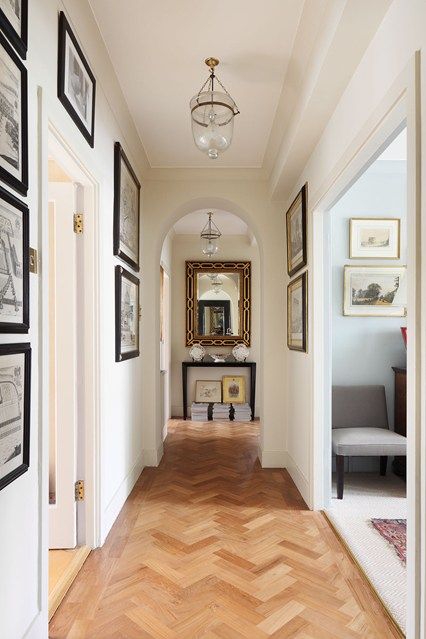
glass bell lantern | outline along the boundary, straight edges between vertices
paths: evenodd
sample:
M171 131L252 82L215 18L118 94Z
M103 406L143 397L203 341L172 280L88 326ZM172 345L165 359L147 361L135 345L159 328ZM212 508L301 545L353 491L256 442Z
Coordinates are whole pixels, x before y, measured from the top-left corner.
M220 62L215 58L208 58L204 61L210 69L210 75L198 93L191 99L190 103L192 130L194 141L198 149L207 154L210 159L215 159L230 146L232 140L235 115L240 113L235 102L215 74L215 68ZM224 91L216 90L215 81Z
M200 238L202 242L202 250L203 254L210 258L214 256L219 250L219 245L218 241L221 236L221 233L216 224L212 221L213 213L209 211L208 216L208 221L204 227L200 234Z

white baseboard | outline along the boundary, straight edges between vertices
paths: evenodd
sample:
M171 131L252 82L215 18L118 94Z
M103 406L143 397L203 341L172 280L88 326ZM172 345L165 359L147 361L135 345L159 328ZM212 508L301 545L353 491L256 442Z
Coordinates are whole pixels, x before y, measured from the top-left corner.
M163 443L161 443L157 449L144 449L142 454L143 466L146 467L157 467L159 464L163 456Z
M262 468L286 468L287 455L286 451L282 450L262 450L260 447L258 450L258 455Z
M143 453L137 460L132 468L122 482L107 506L103 514L101 546L103 544L115 521L141 473L145 465L143 462Z
M286 456L286 462L285 466L292 479L303 498L309 508L311 508L310 499L310 489L309 482L307 478L296 463L290 454L287 451Z

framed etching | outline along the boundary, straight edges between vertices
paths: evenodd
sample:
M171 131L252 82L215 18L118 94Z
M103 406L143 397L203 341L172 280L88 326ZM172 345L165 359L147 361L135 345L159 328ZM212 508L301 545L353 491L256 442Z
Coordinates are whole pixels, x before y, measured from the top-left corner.
M18 344L6 344L0 345L0 490L12 482L28 470L30 462L30 395L31 373L31 350L29 342Z
M95 102L96 86L96 80L83 53L64 13L60 11L59 22L58 47L58 97L74 122L91 147L94 147Z
M196 385L195 402L200 403L220 403L222 400L222 381L201 380L197 380Z
M287 270L290 277L293 275L307 264L307 184L305 184L296 197L286 214L287 261Z
M24 333L29 331L29 216L28 207L22 202L4 190L0 187L0 333Z
M223 388L223 402L237 404L246 402L246 380L244 376L223 376L222 380Z
M287 291L287 342L289 350L294 350L302 352L307 352L307 279L307 272L305 272L289 283Z
M400 259L400 218L350 218L350 259Z
M0 28L22 58L26 58L28 39L28 0L0 0Z
M140 205L140 184L120 143L116 141L114 149L114 254L126 262L135 270L139 271L139 227Z
M0 33L0 179L21 194L26 195L28 190L28 110L27 87L27 72L22 62L2 33Z
M344 291L343 312L344 316L361 316L370 317L385 316L402 317L406 315L406 284L405 280L406 266L344 266Z
M116 362L136 357L140 355L139 346L139 279L119 265L115 266L115 303L116 325Z

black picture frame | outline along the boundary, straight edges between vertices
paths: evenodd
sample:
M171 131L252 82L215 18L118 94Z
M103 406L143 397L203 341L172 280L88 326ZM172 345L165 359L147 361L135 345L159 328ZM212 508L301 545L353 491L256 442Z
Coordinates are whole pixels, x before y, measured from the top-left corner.
M308 272L305 271L289 283L287 287L287 347L291 350L307 353L308 343ZM302 289L301 299L302 297L302 339L300 344L293 343L290 336L291 332L290 328L292 316L291 297L291 290L300 284Z
M72 30L70 25L63 11L61 11L59 15L58 48L58 97L68 113L82 134L92 148L94 147L95 112L96 94L96 82L95 77ZM89 130L73 105L67 95L65 84L66 78L66 71L65 64L66 58L67 36L71 40L82 66L83 66L92 84L92 104L90 120L90 130Z
M28 44L28 0L21 0L21 33L17 32L1 7L0 8L0 28L18 53L22 59L26 59Z
M300 190L286 213L286 238L287 260L287 272L290 277L307 265L307 192L308 188L306 183ZM301 221L301 225L302 255L294 266L292 266L291 227L292 217L297 211L298 207L300 207Z
M24 354L24 391L22 399L23 415L23 421L22 426L23 430L22 443L22 463L7 474L0 478L0 490L5 488L28 470L30 465L30 412L31 390L31 347L30 343L19 343L15 344L4 344L0 345L0 370L2 365L2 357L6 356ZM1 384L6 383L10 384L11 382L0 381L0 394L1 392ZM3 427L0 419L0 431ZM10 413L9 415L8 424L10 426ZM16 387L14 392L17 394Z
M138 272L140 268L139 262L140 258L140 196L141 186L135 173L119 141L114 143L114 211L113 234L113 250L114 254ZM137 190L137 261L123 249L120 234L122 213L121 208L121 169L123 161L128 170Z
M21 118L20 122L21 130L21 142L19 152L21 160L21 164L20 179L7 170L4 166L0 166L0 180L2 181L21 194L26 196L28 191L28 98L27 71L24 65L4 35L0 31L0 45L15 65L20 73L20 84Z
M28 333L30 324L29 315L29 210L26 204L11 194L7 191L0 187L0 204L4 201L14 208L18 209L22 214L22 308L22 322L12 322L2 321L0 316L0 333ZM5 241L3 238L2 224L0 224L0 251L6 251L10 254L5 256L5 262L8 268L13 268L12 263L12 255L13 249L9 238ZM2 295L4 290L0 290L0 303L3 307L4 303ZM12 277L11 273L8 277Z
M139 348L140 342L139 313L139 307L140 293L139 289L140 281L136 276L125 269L120 265L116 265L115 270L115 362L121 362L139 356L140 352ZM134 310L135 320L135 326L137 333L136 344L136 348L125 352L122 351L121 334L121 319L123 279L127 279L137 287L137 299Z

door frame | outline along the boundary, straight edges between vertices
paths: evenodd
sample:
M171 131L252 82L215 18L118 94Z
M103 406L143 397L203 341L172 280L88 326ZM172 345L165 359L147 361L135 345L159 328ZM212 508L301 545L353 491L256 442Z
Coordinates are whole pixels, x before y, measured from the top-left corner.
M407 542L407 638L420 639L423 620L421 605L424 547L422 536L421 521L424 504L421 459L421 446L425 441L425 418L421 390L425 377L425 356L422 336L425 326L424 297L426 282L420 259L422 239L421 214L421 189L420 162L421 140L420 117L420 55L418 51L393 85L372 116L366 123L342 160L336 167L321 191L311 197L312 215L312 233L316 240L313 244L312 313L313 355L313 413L310 452L310 503L314 509L326 509L331 497L331 369L332 362L331 343L331 321L329 293L331 284L330 256L327 247L329 228L327 213L342 195L380 154L394 135L405 126L407 127L407 273L408 333L410 337L407 349Z
M84 344L82 367L85 388L83 405L84 421L83 436L77 444L77 450L79 471L84 473L85 487L85 500L78 505L77 517L83 518L84 524L77 529L77 543L94 548L100 545L100 428L99 420L100 406L99 383L100 379L99 318L99 282L98 183L51 121L47 125L47 155L51 154L78 186L77 206L84 206L84 231L82 244L77 247L77 253L84 264L85 281L83 303L83 332L78 331ZM41 325L41 349L43 354L42 379L46 379L48 375L49 349L49 334L48 309L49 299L47 227L45 223L42 227L41 248L43 258L42 281L42 312L44 316ZM48 406L43 403L44 420L48 421Z

